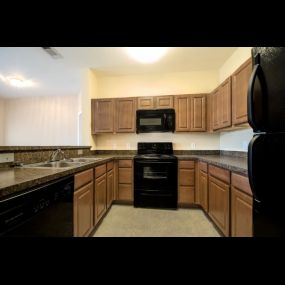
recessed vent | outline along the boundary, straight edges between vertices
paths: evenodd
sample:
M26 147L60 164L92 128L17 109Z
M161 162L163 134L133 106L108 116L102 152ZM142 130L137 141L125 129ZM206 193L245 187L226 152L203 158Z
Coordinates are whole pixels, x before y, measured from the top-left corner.
M52 58L57 59L63 58L63 56L55 49L51 47L42 47L44 51L48 53Z

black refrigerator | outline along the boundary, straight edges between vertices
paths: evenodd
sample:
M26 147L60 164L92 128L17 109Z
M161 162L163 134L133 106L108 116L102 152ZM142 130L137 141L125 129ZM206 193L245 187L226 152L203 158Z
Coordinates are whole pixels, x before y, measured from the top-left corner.
M285 236L285 219L283 219L285 211L285 137L285 47L254 47L252 50L253 71L249 82L248 93L248 121L253 130L254 134L248 148L248 170L249 180L253 194L253 236L258 237L274 237Z

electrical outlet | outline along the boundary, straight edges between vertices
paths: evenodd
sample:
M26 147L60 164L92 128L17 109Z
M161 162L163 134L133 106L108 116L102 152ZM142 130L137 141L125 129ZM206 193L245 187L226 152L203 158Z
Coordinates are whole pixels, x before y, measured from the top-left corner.
M191 143L191 149L195 149L196 147L196 143L192 142L194 143Z
M127 150L130 150L130 143L127 143Z
M78 155L82 155L83 154L83 150L81 149L78 150Z
M11 162L15 161L14 160L14 153L1 153L0 156L0 163Z

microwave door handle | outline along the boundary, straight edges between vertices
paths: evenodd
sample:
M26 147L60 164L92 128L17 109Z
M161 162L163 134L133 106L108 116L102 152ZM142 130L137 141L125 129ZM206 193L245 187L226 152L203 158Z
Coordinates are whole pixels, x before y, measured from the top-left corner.
M166 114L163 114L164 118L164 123L163 124L164 128L168 127L168 123Z

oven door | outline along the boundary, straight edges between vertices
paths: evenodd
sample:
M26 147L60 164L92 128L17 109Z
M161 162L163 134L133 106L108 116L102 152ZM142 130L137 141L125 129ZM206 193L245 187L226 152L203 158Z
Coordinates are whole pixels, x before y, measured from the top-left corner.
M147 191L155 194L156 193L169 192L177 190L177 161L149 160L136 160L134 166L134 171L135 175L134 179L135 187L134 187L136 192L137 188L139 190Z

